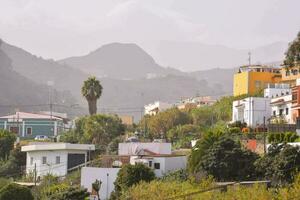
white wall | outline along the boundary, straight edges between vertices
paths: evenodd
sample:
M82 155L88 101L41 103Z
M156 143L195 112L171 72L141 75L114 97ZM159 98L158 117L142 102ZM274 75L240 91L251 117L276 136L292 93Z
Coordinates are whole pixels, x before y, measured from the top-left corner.
M253 127L255 127L263 124L264 118L265 117L266 119L270 118L271 114L270 98L256 97L249 97L244 99L235 101L233 103L233 107L232 120L233 122L237 121L246 122L248 126Z
M154 153L159 154L171 154L171 143L154 143L156 142L150 143L142 143L139 142L135 143L119 143L118 148L118 155L137 155L137 152L143 149L146 149Z
M291 104L292 99L292 95L286 95L284 96L273 98L271 100L271 110L272 116L274 116L273 112L277 113L276 114L275 116L279 116L280 112L280 109L283 109L283 113L282 116L288 124L295 123L292 119L292 102ZM274 103L279 101L281 101L279 100L284 101L281 103ZM286 109L288 109L288 114L286 114ZM273 105L272 103L273 101Z
M31 151L27 152L26 163L26 172L29 173L33 172L36 164L37 176L43 176L49 174L49 173L58 176L65 176L67 173L68 157L68 153L73 153L86 154L86 152L85 151L81 151L69 150L68 151L64 150L60 150L54 151L56 150L53 150L49 151ZM56 156L60 156L60 163L56 165ZM42 164L42 157L46 157L47 161L46 164ZM31 165L31 156L33 158L33 162Z
M67 174L67 155L68 155L66 151L34 151L32 152L27 152L26 165L26 169L27 173L33 172L36 164L37 176L43 176L49 174L49 173L58 176L63 176ZM44 157L44 155L47 159L47 164L42 164L42 157ZM60 164L56 164L56 156L60 156ZM32 164L30 163L31 157L33 158L33 162Z
M121 168L99 168L87 167L83 167L81 170L81 186L85 188L90 192L92 191L92 183L94 183L97 179L102 181L102 183L100 191L100 198L101 200L109 198L111 193L114 189L114 183L117 177L117 174L120 169Z
M158 109L158 112L163 111L172 107L173 107L173 105L168 103L157 101L156 102L144 106L144 112L146 116L146 114L151 115L155 115L156 113L157 112L153 112L153 110Z
M174 156L170 157L154 156L138 157L140 156L131 156L130 159L130 164L134 165L134 164L138 163L142 163L149 167L153 169L156 177L161 177L171 172L181 169L185 169L187 165L187 157L185 156ZM160 169L155 169L155 163L159 163L160 165ZM149 161L152 161L152 166L150 167L149 165Z

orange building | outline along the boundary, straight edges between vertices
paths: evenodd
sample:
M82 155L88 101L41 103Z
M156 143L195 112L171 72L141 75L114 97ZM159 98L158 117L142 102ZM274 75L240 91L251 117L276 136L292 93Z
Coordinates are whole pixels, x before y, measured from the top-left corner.
M280 68L267 66L257 65L252 65L250 66L244 66L240 67L238 73L234 74L234 81L233 90L234 96L245 95L245 94L249 95L253 95L261 90L266 88L268 84L279 83L281 80L281 75Z
M300 65L296 65L298 66L288 67L283 67L281 70L282 77L282 81L283 83L287 83L290 84L291 88L292 86L296 86L296 81L299 77L300 79Z
M300 116L300 85L299 85L292 87L292 117L293 121L297 122L297 118L299 118Z

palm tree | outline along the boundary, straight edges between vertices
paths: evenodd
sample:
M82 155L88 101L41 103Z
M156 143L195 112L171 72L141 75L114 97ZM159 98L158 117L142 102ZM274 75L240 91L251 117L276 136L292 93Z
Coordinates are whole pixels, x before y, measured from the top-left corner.
M90 115L96 114L97 112L97 101L100 97L102 93L102 87L99 80L96 79L96 77L90 77L85 81L84 81L81 91L82 94L86 99L88 103L89 111Z

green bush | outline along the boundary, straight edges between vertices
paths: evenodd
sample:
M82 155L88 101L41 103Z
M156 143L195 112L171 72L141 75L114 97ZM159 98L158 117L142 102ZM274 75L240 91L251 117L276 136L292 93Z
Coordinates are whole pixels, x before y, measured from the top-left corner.
M269 133L268 138L269 143L283 143L294 142L300 137L294 132L287 132L283 133Z
M21 186L14 183L12 183L7 185L0 190L0 200L34 200L34 198L30 190L26 187Z

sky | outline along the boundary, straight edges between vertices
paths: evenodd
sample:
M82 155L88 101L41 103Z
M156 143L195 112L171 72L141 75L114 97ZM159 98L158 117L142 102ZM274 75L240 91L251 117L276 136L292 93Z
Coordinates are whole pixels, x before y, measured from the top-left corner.
M299 10L300 0L0 0L0 37L7 42L22 48L34 54L47 58L60 59L72 56L83 55L98 48L102 45L113 42L121 42L136 43L149 52L154 52L157 45L163 41L190 42L218 45L223 45L231 48L246 49L253 48L280 41L287 42L293 40L300 29L300 14Z

